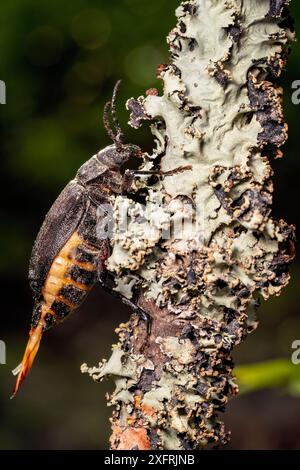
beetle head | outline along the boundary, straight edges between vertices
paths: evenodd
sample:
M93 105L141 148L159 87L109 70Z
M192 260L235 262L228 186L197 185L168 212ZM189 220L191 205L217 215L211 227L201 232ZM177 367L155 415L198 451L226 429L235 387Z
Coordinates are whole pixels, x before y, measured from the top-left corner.
M112 170L118 170L131 158L140 158L142 155L142 151L138 146L131 144L124 144L121 151L114 145L105 148L82 165L77 173L77 179L83 184L88 184L93 182L107 171L108 168Z
M118 169L122 167L130 158L142 158L142 153L141 149L137 146L132 144L122 144L121 148L114 144L110 146L99 152L97 156L98 160L102 163L107 167L111 169Z

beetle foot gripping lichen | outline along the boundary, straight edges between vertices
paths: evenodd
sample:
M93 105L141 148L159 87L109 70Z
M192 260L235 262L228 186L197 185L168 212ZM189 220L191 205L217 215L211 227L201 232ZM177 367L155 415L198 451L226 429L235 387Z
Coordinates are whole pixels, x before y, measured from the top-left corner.
M156 178L137 173L134 187L139 197L115 198L114 218L116 223L108 267L115 279L117 291L133 301L153 318L150 333L142 320L135 316L119 329L119 341L110 360L93 369L83 368L97 380L109 375L115 377L116 389L109 399L115 407L112 422L112 449L197 449L226 442L228 437L219 418L230 396L237 393L231 357L232 348L243 340L257 325L255 313L259 298L267 299L273 295L279 295L289 281L288 266L293 257L294 228L281 221L274 221L271 215L273 185L270 159L282 156L280 149L287 137L287 127L283 120L281 104L282 91L275 83L285 64L288 43L294 36L287 9L288 0L192 0L183 2L177 11L178 24L168 37L171 53L171 64L159 66L159 75L165 84L162 97L151 91L144 97L128 100L132 126L137 128L146 120L155 120L152 129L158 145L141 170L161 172ZM120 220L125 210L127 217L126 230L120 230ZM173 169L191 166L192 170L170 173ZM137 203L143 197L146 204Z

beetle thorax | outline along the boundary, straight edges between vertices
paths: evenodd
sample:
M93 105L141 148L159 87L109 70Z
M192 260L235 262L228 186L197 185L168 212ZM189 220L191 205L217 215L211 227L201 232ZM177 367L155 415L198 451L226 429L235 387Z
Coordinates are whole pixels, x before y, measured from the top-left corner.
M111 145L100 151L97 155L99 162L105 165L110 169L119 169L131 158L140 158L142 153L140 148L138 146L131 144L122 145L119 149L116 145Z

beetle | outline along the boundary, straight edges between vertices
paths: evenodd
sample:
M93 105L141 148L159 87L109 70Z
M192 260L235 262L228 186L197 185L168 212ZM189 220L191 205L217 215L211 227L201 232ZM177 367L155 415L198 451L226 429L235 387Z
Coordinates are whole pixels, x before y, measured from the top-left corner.
M104 125L114 144L100 151L81 166L73 180L66 186L49 211L34 243L29 266L29 283L33 292L34 306L28 342L21 365L17 368L18 375L13 394L15 396L31 367L38 350L42 336L45 330L64 320L71 312L78 308L98 279L104 287L105 267L105 262L109 255L109 247L108 240L97 238L97 207L101 204L109 204L109 199L112 194L122 194L130 184L129 179L122 176L120 169L129 159L142 156L142 151L138 146L130 144L124 144L124 137L116 116L116 97L120 84L119 80L114 89L112 101L105 104L104 113ZM109 113L111 109L115 131L109 126Z
M34 243L29 266L29 282L33 293L34 305L29 338L21 364L13 371L17 378L12 397L15 396L32 366L44 332L62 321L81 304L97 281L107 290L111 291L107 283L106 261L110 253L109 240L97 237L97 210L101 204L110 204L110 196L128 192L135 172L128 170L123 175L120 168L131 158L142 158L143 154L139 146L124 143L124 136L116 116L116 97L121 81L118 81L114 88L112 100L105 105L103 118L105 127L113 143L95 155L82 165L73 179L60 194L48 213ZM181 167L167 172L141 171L136 173L143 175L163 174L168 175L183 171L190 167ZM144 320L149 320L148 315L128 299L122 298L124 302L132 307L133 311L140 314ZM109 117L110 111L115 130L110 126Z

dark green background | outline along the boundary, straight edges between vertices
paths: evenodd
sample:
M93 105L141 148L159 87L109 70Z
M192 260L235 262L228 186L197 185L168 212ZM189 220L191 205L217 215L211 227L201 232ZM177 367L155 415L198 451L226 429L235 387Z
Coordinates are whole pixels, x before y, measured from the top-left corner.
M161 86L156 79L156 65L169 59L164 37L175 23L174 11L180 0L73 0L67 3L60 0L2 0L0 12L0 48L1 54L0 77L7 84L7 104L0 107L1 188L2 192L1 217L1 323L0 338L7 344L7 365L0 365L0 449L94 449L107 447L109 433L108 418L111 411L106 408L104 395L113 385L109 382L94 384L79 372L80 363L86 362L92 365L110 354L110 345L115 341L114 328L129 317L129 310L97 288L77 313L63 325L47 333L35 365L19 396L13 401L9 400L14 380L10 372L20 361L26 341L32 306L31 295L27 281L27 267L32 244L45 214L60 191L84 161L110 142L102 127L102 110L117 79L122 78L123 84L119 99L120 118L129 140L139 144L146 150L151 148L152 138L147 127L137 132L126 126L128 118L124 105L126 98L143 94L146 88ZM229 406L225 420L233 431L231 448L300 448L300 386L287 391L285 379L276 381L276 375L281 373L275 368L273 385L281 385L274 390L264 389L235 398ZM300 265L296 261L292 270L292 281L281 297L263 304L259 312L261 324L257 332L234 352L237 364L253 363L276 358L290 359L292 341L300 338L299 291ZM290 139L284 150L285 159L272 162L275 172L274 214L299 225L299 128L300 106L291 104L292 82L300 78L300 47L295 43L282 83L285 89L284 107L290 130ZM300 4L294 0L292 6L293 17L300 19Z

